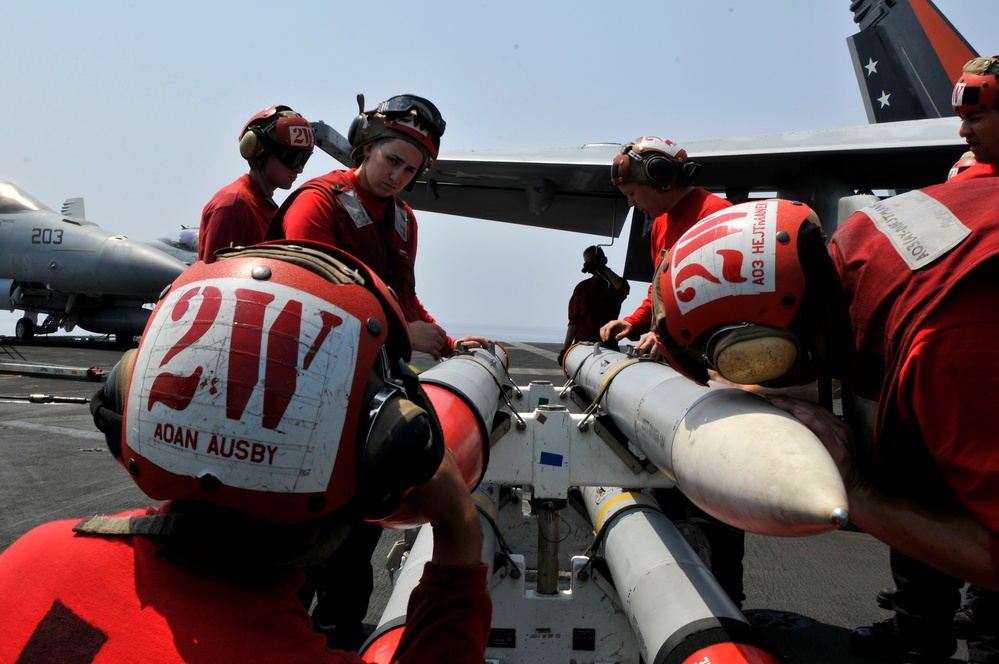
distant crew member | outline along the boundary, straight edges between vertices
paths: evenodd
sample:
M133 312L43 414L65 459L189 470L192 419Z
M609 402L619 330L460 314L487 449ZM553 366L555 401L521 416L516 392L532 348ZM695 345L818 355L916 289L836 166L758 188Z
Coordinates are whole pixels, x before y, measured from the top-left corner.
M487 339L470 335L457 340L450 338L423 306L416 293L415 266L418 232L416 216L410 206L395 195L412 184L435 163L446 124L437 107L425 98L400 94L380 103L374 110L363 110L363 96L358 97L359 112L348 132L356 168L331 172L306 182L286 199L271 224L267 237L320 242L348 252L363 262L394 290L406 321L413 348L437 358L451 355L457 342L469 347L488 346ZM371 558L383 530L372 524L358 524L330 561L310 571L301 599L308 606L315 590L316 604L312 617L316 629L327 635L331 646L354 650L367 637L363 622L374 585Z
M424 98L412 95L399 95L382 102L373 110L363 110L363 96L358 95L359 111L347 134L356 168L334 171L306 182L287 198L272 222L267 237L312 240L343 249L363 261L391 287L397 295L407 320L414 349L438 358L452 355L456 341L449 337L422 305L416 293L415 264L417 252L418 229L415 214L408 204L396 196L404 188L412 188L418 177L426 173L436 160L446 124L436 106ZM456 340L470 347L489 344L483 337L469 336Z
M608 267L606 255L600 246L590 246L584 250L582 273L590 273L590 277L579 282L575 287L568 304L568 323L564 343L558 357L560 365L566 351L574 342L601 342L600 329L607 322L617 318L622 304L630 292L630 284ZM616 340L607 347L617 349Z
M239 136L240 155L249 162L250 171L216 193L203 210L198 239L198 259L207 262L215 261L215 252L222 248L253 245L262 241L272 218L278 208L272 197L276 189L290 189L312 154L314 147L314 133L311 124L288 106L278 105L262 110L249 119Z
M296 593L303 581L302 568L328 555L358 518L381 518L406 504L433 527L433 553L409 601L406 625L392 662L415 664L430 662L483 663L491 616L487 565L481 562L482 533L478 513L453 454L446 449L431 403L405 366L411 351L400 309L384 284L358 261L329 247L289 247L274 243L221 254L215 264L194 263L154 309L138 350L128 351L91 402L91 411L115 458L144 493L165 504L115 515L52 522L33 529L0 554L0 662L302 662L360 664L359 655L329 649L326 639L315 633ZM263 335L259 320L271 325Z
M757 225L726 223L724 233L707 233L718 215L703 221L678 242L659 278L655 326L663 352L675 366L702 382L711 368L732 382L777 387L843 378L843 406L850 428L818 404L777 396L771 401L806 423L826 445L843 474L854 524L892 547L892 570L899 588L890 599L897 614L891 620L854 631L850 642L863 653L909 661L941 661L956 652L953 611L962 580L994 591L999 589L999 460L993 435L999 424L999 347L993 342L999 330L999 250L999 178L988 176L964 178L959 173L944 183L894 197L854 213L833 236L827 252L814 216L803 206L786 201L746 204L763 226L765 253L751 258L772 283L752 279L749 251ZM960 131L980 163L994 164L999 156L999 58L976 58L968 63L954 90L953 105L962 120ZM978 633L968 636L969 662L996 662L996 611L984 605L973 616ZM926 567L934 569L940 581L929 586ZM911 588L899 575L918 574Z
M668 250L684 232L700 219L730 205L728 201L694 185L695 178L700 169L699 164L689 160L684 149L672 141L654 136L643 136L624 146L612 163L611 180L627 198L630 206L654 219L651 234L651 253L653 266L658 264L662 252ZM636 346L637 351L648 353L655 350L654 336L647 333L651 330L652 311L650 287L648 296L633 314L621 320L612 320L601 328L601 338L605 341L618 341L624 338L636 340L645 335Z

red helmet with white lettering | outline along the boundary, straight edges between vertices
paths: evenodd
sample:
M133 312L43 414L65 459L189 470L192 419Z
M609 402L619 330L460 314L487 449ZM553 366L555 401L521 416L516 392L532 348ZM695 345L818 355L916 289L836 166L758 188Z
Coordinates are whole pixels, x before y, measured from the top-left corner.
M989 58L981 57L972 59L964 66L962 75L955 85L952 96L952 103L954 111L959 114L971 113L988 110L995 107L999 98L999 55Z
M675 369L704 384L708 378L707 369L712 368L729 381L740 384L790 385L810 382L824 357L822 306L831 307L829 298L820 296L830 285L832 265L825 248L817 215L805 204L783 200L761 200L733 206L704 218L685 233L660 263L653 281L654 331L663 352Z
M239 147L241 156L252 163L259 161L269 155L273 155L288 168L297 169L304 166L313 153L315 140L313 127L307 120L288 106L279 105L267 108L257 113L247 121L239 135L240 142Z
M676 180L683 184L691 184L701 166L689 160L685 150L670 140L655 136L643 136L630 143L625 144L613 161L611 167L611 182L616 186L628 184L644 184L668 190Z
M411 350L404 318L389 290L375 275L349 255L323 245L281 241L224 253L214 264L196 263L175 281L153 311L138 348L117 371L117 409L124 409L119 450L108 444L140 488L151 498L199 501L228 507L279 524L304 523L348 506L365 518L383 518L397 510L409 488L430 479L443 457L443 441L432 412L407 364Z

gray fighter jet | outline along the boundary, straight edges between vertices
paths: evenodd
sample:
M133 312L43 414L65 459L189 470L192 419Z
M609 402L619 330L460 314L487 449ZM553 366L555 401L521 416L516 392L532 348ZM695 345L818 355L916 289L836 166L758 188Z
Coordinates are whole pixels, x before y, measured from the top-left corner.
M9 182L0 182L0 298L0 306L25 312L14 327L17 340L28 342L38 333L50 333L60 330L71 331L77 327L97 334L113 334L120 342L142 333L150 312L144 305L155 301L165 287L178 277L186 267L184 263L148 245L105 230L83 218L57 213Z

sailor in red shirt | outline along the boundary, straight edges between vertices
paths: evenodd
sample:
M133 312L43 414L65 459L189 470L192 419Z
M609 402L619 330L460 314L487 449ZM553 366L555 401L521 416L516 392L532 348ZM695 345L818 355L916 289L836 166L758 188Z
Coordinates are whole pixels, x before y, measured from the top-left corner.
M994 341L999 331L999 235L999 179L993 177L957 178L943 184L893 197L853 214L835 234L826 252L816 218L806 206L788 201L763 201L737 206L701 221L679 240L657 280L655 328L660 345L674 367L703 382L710 368L732 383L778 387L842 378L844 415L850 427L821 405L774 395L771 400L807 424L826 445L844 476L853 523L899 552L951 576L991 589L999 589L999 462L993 434L999 424L999 349ZM980 58L969 62L955 90L954 108L962 117L962 131L979 160L999 154L999 111L996 107L999 58ZM898 606L892 655L944 659L957 648L953 635L927 628L930 616L903 612ZM968 642L971 662L993 662L995 639L992 644ZM820 389L823 401L831 404L831 389Z
M654 136L643 136L624 146L612 164L611 180L627 198L630 206L654 219L651 235L651 252L653 265L658 265L662 253L672 247L678 238L697 221L714 212L729 206L730 202L692 184L701 166L689 160L683 148L669 140ZM601 336L604 341L625 339L637 340L651 330L652 310L650 285L648 296L633 314L621 320L612 320L602 327ZM654 336L650 334L643 337L636 347L639 352L652 352L655 348Z
M880 607L894 611L892 618L854 629L850 638L854 649L863 653L893 653L898 650L923 651L928 641L952 642L955 636L965 636L972 656L984 647L999 645L999 592L971 584L966 589L966 598L962 606L961 592L964 582L891 548L889 560L895 587L881 590L876 597ZM947 181L956 182L995 175L994 164L978 162L973 151L966 151L948 172ZM919 632L919 642L905 643L913 640L910 635ZM902 631L900 624L908 628Z
M288 106L280 105L262 110L249 119L240 134L240 154L250 164L250 171L216 193L203 209L198 238L198 261L214 262L215 252L223 248L256 244L262 241L277 207L272 198L275 189L289 189L303 170L314 149L314 133L311 124Z
M483 662L491 615L486 565L480 562L482 531L465 479L445 445L431 405L407 365L410 347L402 314L384 283L349 255L318 245L292 247L273 243L222 253L214 264L196 263L179 278L155 309L137 350L128 351L92 400L91 411L113 454L144 492L163 506L112 516L48 523L29 532L0 554L0 662L186 663L245 662L363 662L361 655L330 649L325 638L315 632L296 593L305 578L301 569L328 555L358 518L384 518L406 503L434 527L434 554L410 599L406 626L393 662Z
M630 284L607 266L607 259L601 247L592 245L583 251L584 262L582 272L592 274L589 278L579 282L574 289L568 304L568 322L565 340L558 359L560 364L565 353L574 342L601 342L600 329L603 324L617 317L620 312L620 308L630 291Z
M335 246L350 253L366 264L395 291L407 321L414 349L439 357L451 355L455 344L423 306L416 294L417 219L410 206L395 196L430 168L436 159L446 124L435 105L423 98L412 95L399 95L382 102L373 110L363 110L363 97L359 98L359 113L347 135L352 147L351 158L359 162L355 169L332 172L309 181L287 198L273 220L267 237L310 240ZM489 344L483 337L467 336L457 341L471 347Z
M487 340L473 335L452 340L427 311L417 297L415 267L418 239L417 219L411 207L396 195L430 168L437 156L446 124L435 104L416 95L398 95L380 103L374 110L363 110L363 96L359 97L359 114L348 131L352 158L358 162L357 168L332 172L306 182L286 199L272 221L267 237L320 242L350 253L377 274L395 293L407 324L413 349L438 357L451 355L456 342L472 347L489 345ZM367 523L356 528L330 561L308 573L308 581L302 592L303 603L311 606L313 591L318 600L312 615L315 627L328 635L331 644L351 648L365 640L363 623L373 586L373 571L370 561L383 529Z

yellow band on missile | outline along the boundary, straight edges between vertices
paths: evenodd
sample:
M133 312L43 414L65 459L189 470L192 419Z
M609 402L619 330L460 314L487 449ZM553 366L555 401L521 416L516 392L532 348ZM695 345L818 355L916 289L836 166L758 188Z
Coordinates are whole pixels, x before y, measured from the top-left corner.
M636 503L640 503L658 509L658 505L653 498L643 493L636 493L626 492L608 501L601 509L597 517L597 523L594 524L596 532L600 532L603 527L605 516L612 517L620 510L616 508L610 515L606 514L610 509L622 501L630 499Z

